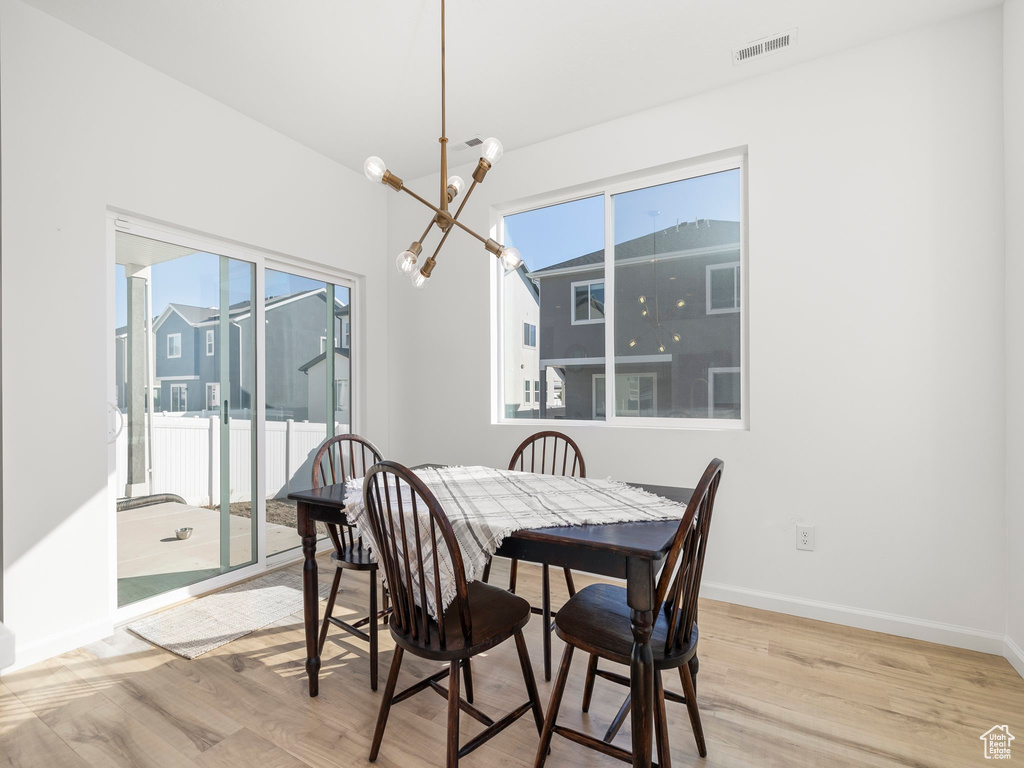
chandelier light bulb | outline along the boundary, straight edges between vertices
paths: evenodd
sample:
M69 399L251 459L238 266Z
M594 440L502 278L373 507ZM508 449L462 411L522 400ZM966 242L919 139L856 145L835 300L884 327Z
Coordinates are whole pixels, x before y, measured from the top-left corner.
M376 156L370 156L364 163L364 173L370 182L381 183L387 170L386 165L382 159Z
M676 333L674 334L673 335L673 340L676 342L680 342L681 338L680 334Z
M677 307L681 308L681 307L685 306L685 301L683 300L678 300L677 303Z
M515 247L505 247L502 251L500 259L504 270L508 273L517 270L522 263L520 252Z
M665 348L663 344L659 344L659 352L663 353L665 352Z
M406 250L399 254L396 260L396 265L400 273L408 276L413 274L417 267L417 254L410 250Z
M482 153L481 157L493 166L500 160L503 155L503 147L501 143L497 138L489 137L482 143Z
M635 347L637 342L636 341L635 339L631 339L629 342L629 347Z
M463 179L457 175L452 175L447 181L447 186L455 189L455 194L457 195L461 193L465 184Z
M644 295L640 295L638 299L639 304L644 304L646 300L646 298Z
M641 313L642 316L645 317L648 315L648 311L645 309L643 309Z
M429 280L429 276L423 274L422 270L417 270L412 277L412 284L415 288L420 289L424 288Z

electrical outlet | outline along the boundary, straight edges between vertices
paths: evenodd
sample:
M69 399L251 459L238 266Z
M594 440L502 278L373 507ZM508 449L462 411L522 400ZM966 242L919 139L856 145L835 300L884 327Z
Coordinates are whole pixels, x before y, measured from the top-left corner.
M814 526L796 524L796 549L803 550L813 551L815 546L815 530Z

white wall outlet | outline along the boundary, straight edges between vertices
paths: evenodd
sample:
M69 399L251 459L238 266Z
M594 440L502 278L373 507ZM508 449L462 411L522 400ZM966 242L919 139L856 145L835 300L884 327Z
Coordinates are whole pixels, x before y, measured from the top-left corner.
M796 549L803 550L813 551L815 547L815 530L814 526L796 524Z

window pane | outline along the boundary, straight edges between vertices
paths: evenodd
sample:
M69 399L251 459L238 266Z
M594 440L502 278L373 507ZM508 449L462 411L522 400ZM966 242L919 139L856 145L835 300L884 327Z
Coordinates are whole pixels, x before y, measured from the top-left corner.
M710 295L711 309L730 309L734 307L735 273L733 268L724 269L720 268L710 270Z
M584 321L589 320L589 309L588 305L589 291L588 286L575 286L575 295L574 299L575 317L576 321Z
M595 283L590 286L590 318L595 319L604 318L604 283Z
M618 416L676 418L740 419L740 311L730 311L708 314L709 310L738 308L735 264L740 262L740 172L735 169L614 195L615 295L616 412ZM733 374L715 374L715 407L711 407L713 369L737 369ZM707 270L716 264L730 267Z
M504 418L594 419L594 375L604 373L605 360L604 323L591 321L603 318L604 240L604 197L600 195L504 217L505 244L519 249L525 262L520 269L504 277L502 290L504 394ZM522 323L533 325L529 346L518 341ZM520 381L524 379L538 383L529 399ZM601 281L596 296L592 294L591 281Z

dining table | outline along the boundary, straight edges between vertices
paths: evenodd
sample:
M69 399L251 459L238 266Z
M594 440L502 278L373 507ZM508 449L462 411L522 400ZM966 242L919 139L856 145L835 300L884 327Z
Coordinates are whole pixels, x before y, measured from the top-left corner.
M654 624L655 581L679 527L678 519L535 528L515 531L503 540L495 555L625 580L633 640L630 668L631 722L633 765L639 768L650 768L652 761L652 737L655 700L653 655L650 643ZM288 498L297 502L297 529L302 542L304 615L307 658L305 663L310 697L318 696L318 679L321 663L318 645L319 599L317 552L317 523L347 525L344 483L288 493ZM694 489L645 483L627 484L685 506L689 501ZM695 655L689 664L695 683L699 664ZM423 464L412 469L443 466L439 464ZM543 621L550 622L550 616L544 616Z

